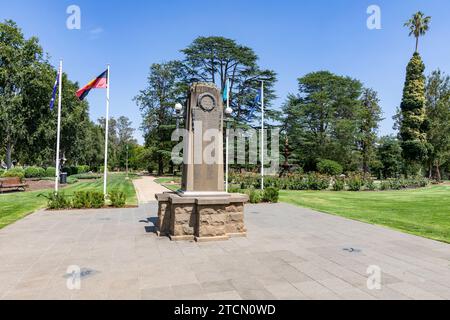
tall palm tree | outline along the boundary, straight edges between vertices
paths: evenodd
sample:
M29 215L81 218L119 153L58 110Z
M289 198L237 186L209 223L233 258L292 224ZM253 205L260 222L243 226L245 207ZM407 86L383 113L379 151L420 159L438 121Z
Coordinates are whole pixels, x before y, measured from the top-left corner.
M411 19L404 24L404 26L409 28L410 32L409 36L415 35L414 36L416 39L416 48L415 52L417 53L418 51L419 39L420 36L424 36L429 29L429 25L431 21L431 17L429 16L425 17L424 12L423 14L420 10L419 12L415 13Z

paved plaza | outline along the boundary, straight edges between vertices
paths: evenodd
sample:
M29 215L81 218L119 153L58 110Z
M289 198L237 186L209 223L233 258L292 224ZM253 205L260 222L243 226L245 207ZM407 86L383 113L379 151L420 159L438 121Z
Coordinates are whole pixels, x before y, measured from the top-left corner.
M266 205L249 205L246 210L248 238L235 238L225 242L200 243L190 242L172 242L165 238L157 238L153 231L157 208L156 203L148 203L134 209L54 212L40 211L0 231L0 299L260 299L450 299L450 246L445 244L386 229L284 204ZM81 290L68 290L68 266L78 266L82 269ZM381 268L381 290L369 290L367 285L369 265Z

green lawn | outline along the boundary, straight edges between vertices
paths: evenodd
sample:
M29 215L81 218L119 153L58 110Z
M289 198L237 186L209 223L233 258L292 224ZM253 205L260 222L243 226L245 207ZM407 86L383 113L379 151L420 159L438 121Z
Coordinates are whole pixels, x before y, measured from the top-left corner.
M155 182L167 188L172 191L178 191L181 187L181 178L179 177L165 177L161 178L155 179ZM175 184L172 184L172 182L175 182Z
M14 193L0 195L0 229L16 221L21 219L31 213L46 206L47 200L45 196L53 190L48 190L44 191ZM133 184L131 179L127 180L125 174L111 174L108 179L108 191L115 190L124 191L127 196L127 205L137 205L137 198ZM91 190L103 192L103 179L99 179L93 182L80 182L69 186L62 191L67 195L71 195L76 191L84 191Z
M375 192L339 192L325 191L321 192L311 191L281 191L280 201L311 209L373 224L381 225L409 233L445 242L450 243L450 186L435 186L427 188L414 190Z

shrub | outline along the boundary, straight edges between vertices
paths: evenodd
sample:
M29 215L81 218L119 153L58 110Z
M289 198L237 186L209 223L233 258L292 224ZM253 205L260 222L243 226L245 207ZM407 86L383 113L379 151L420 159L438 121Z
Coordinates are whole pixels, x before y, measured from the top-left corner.
M418 186L422 188L426 187L430 185L430 180L426 178L420 177L417 182L418 182Z
M4 172L2 175L2 177L17 177L21 179L24 179L25 175L25 171L21 168L14 168Z
M44 177L55 178L56 176L56 168L52 167L48 167L45 171L45 173Z
M426 178L418 176L411 179L410 180L408 184L408 187L412 187L421 188L427 187L430 183L430 180Z
M377 187L374 180L371 178L366 178L364 181L364 185L367 190L371 191L375 191L377 188Z
M345 188L345 180L341 178L336 178L333 183L333 190L336 191L343 191Z
M97 209L102 208L105 206L105 201L103 193L99 192L91 191L82 191L78 192L75 192L74 195L72 203L73 208L80 209L84 208L88 209L93 208Z
M309 188L309 183L306 175L295 175L289 178L288 179L288 189L291 190L308 190Z
M330 185L330 179L328 176L324 176L316 173L312 173L307 176L308 184L308 188L311 190L319 190L317 191L329 189Z
M401 190L403 186L403 182L399 179L393 179L389 181L390 185L390 189L395 190Z
M26 178L41 178L45 176L45 169L38 167L34 167L34 166L32 167L27 167L24 172Z
M50 193L48 197L48 208L52 210L57 210L70 208L70 201L67 196L63 193L57 193L59 194L51 193Z
M264 178L264 187L267 188L273 187L274 188L281 188L279 187L284 185L284 183L285 179L277 177L269 176Z
M0 168L0 178L2 176L5 171L4 169Z
M101 208L105 206L105 201L104 196L102 192L88 192L91 208L97 208L95 209Z
M90 171L90 167L85 165L81 165L83 166L76 166L64 167L62 170L62 172L64 172L68 174L68 176L70 176L87 173Z
M294 172L297 174L303 174L304 172L304 171L303 167L296 167Z
M242 190L238 187L234 186L230 186L229 189L229 193L240 193L241 191Z
M378 189L385 190L393 189L398 190L404 188L418 188L426 187L431 181L422 177L418 177L407 179L399 179L387 180L378 187L372 177L363 175L356 172L346 179L336 176L333 179L331 176L317 173L301 174L292 173L282 177L275 177L271 176L265 177L264 182L265 188L275 188L281 190L325 190L331 187L336 191L344 191L347 184L350 191L360 191L363 189L373 191ZM240 174L232 173L230 176L230 184L234 186L234 192L250 189L260 189L261 183L261 179L259 175L255 174ZM79 175L74 177L83 177ZM86 176L91 178L94 176Z
M77 173L75 174L81 174L88 173L90 171L90 167L86 165L81 165L76 167L77 169Z
M121 191L111 191L109 194L110 202L111 200L111 205L116 208L122 208L125 206L126 202L126 198L127 198L125 193Z
M263 202L278 203L279 199L279 189L272 187L270 187L265 189L262 196L262 200Z
M249 197L249 202L253 204L261 203L262 199L262 193L260 190L250 189L245 191L247 192L246 193Z
M82 174L79 174L71 176L71 178L73 178L81 180L101 179L103 177L101 174L97 174L86 173Z
M339 175L343 173L343 167L338 163L334 161L330 160L321 160L317 165L317 169L319 173L324 174L335 176L335 175Z
M74 177L71 176L67 178L67 184L73 184L78 182L78 179Z
M362 188L364 184L364 182L361 176L359 175L353 175L347 180L347 184L350 191L360 191Z
M390 182L388 181L383 181L380 186L380 190L385 191L390 189Z
M75 192L72 201L72 207L76 209L88 208L92 208L88 192L81 191L79 192Z

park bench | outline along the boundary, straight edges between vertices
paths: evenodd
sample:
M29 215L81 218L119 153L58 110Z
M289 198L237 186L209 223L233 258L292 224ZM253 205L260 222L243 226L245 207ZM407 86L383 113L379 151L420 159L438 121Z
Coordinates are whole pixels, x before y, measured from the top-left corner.
M1 178L0 181L0 193L3 193L4 190L20 190L25 191L26 187L28 187L28 185L21 182L21 179L17 177L13 177L9 178Z

